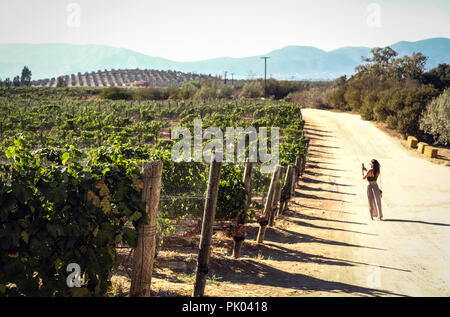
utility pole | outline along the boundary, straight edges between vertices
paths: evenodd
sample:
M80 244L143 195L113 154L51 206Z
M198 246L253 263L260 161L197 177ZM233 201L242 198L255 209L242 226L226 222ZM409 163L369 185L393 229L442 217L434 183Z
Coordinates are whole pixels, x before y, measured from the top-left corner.
M259 58L264 59L265 70L264 73L264 98L266 98L266 82L267 66L267 59L270 59L270 57L266 56L262 57Z
M226 77L228 72L227 71L223 72L225 73L224 78L224 83L226 86L227 82L227 77Z
M231 76L232 80L231 78L232 83L232 87L234 84L234 73L231 73Z

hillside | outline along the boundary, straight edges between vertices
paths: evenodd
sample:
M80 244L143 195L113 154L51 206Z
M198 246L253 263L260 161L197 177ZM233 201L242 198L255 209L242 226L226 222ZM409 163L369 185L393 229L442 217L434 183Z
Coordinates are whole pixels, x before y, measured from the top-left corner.
M192 62L179 62L157 57L148 56L131 50L100 45L42 44L0 44L0 78L13 77L19 73L25 64L33 71L33 79L41 79L73 74L89 72L101 69L144 69L169 70L217 75L222 74L227 70L229 74L234 73L234 78L246 79L263 75L263 61L257 56L238 58L224 57ZM314 47L302 46L288 46L263 54L271 57L268 63L268 76L280 79L332 79L345 74L350 76L354 71L354 67L361 63L361 56L368 57L371 48L365 47L345 47L330 51L325 51ZM450 63L450 38L434 38L420 41L412 42L401 41L390 46L401 55L409 55L414 52L420 52L429 57L426 67L430 69L441 63Z
M68 87L110 87L114 86L123 87L163 87L178 86L186 82L193 81L203 81L213 79L212 76L203 75L173 71L144 70L136 69L123 69L117 70L114 69L101 71L80 73L62 76ZM57 83L57 78L54 77L45 79L32 81L32 86L56 87Z

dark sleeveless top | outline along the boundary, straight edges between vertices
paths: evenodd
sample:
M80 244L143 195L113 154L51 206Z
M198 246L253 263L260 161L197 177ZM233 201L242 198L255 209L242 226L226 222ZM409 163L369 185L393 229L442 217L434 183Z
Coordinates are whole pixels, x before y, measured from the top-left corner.
M368 176L367 179L369 182L377 181L378 176Z

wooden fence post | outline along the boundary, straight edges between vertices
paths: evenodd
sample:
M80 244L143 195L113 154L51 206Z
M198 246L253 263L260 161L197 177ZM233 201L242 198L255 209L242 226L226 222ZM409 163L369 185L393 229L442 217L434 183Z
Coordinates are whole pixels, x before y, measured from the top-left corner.
M262 243L264 239L269 219L270 214L272 207L272 203L274 195L275 187L277 181L277 177L280 166L277 166L274 172L273 173L268 193L264 211L264 220L259 222L260 226L258 233L257 240L258 243Z
M306 159L309 148L310 143L310 139L306 139L306 146L305 153L303 157L302 166L302 176L303 174L303 173L305 169L306 163Z
M282 215L284 212L288 203L288 202L292 196L292 188L295 188L295 167L291 165L289 165L286 173L285 180L285 187L280 200L280 206L279 210L278 215Z
M134 251L133 268L131 282L130 295L133 297L149 297L151 289L151 281L153 269L154 258L156 247L156 225L161 186L162 168L162 161L145 162L142 173L143 181L142 199L146 204L145 211L149 217L149 224L145 225L141 225L138 229L138 240L136 248Z
M244 176L243 183L244 181L244 186L247 192L247 207L249 207L251 202L251 198L252 186L251 179L253 167L253 163L248 160L247 159L244 171Z
M203 297L206 284L206 277L208 273L208 268L210 253L210 248L212 237L217 201L222 162L216 162L213 154L211 161L209 176L208 186L203 217L201 234L196 275L196 279L193 292L193 297Z
M301 176L302 176L305 170L306 162L306 156L302 158L301 172Z
M284 173L286 169L285 167L280 166L279 171L279 175L277 175L277 179L272 203L272 207L270 216L269 221L269 225L271 228L274 224L274 219L280 205L279 206L281 195L281 181Z
M299 179L302 175L302 162L303 158L301 157L297 157L296 159L295 166L296 170L295 172L296 176L295 178L295 182L298 183Z
M240 256L241 249L244 241L243 238L244 237L239 237L239 239L235 239L238 237L235 237L234 242L233 248L233 252L232 254L233 258L238 259Z
M251 180L253 165L254 164L248 160L250 159L247 159L245 166L243 182L247 193L247 208L249 208L251 203L251 197L252 185ZM245 238L245 225L243 224L237 224L237 226L242 225L244 229L242 230L237 230L243 235L233 236L233 249L232 256L237 260L240 256L241 251ZM241 228L236 228L239 229Z
M295 197L295 191L297 183L298 177L297 179L296 171L297 171L296 167L295 167L291 165L292 172L291 177L291 184L289 196L289 200L293 197Z

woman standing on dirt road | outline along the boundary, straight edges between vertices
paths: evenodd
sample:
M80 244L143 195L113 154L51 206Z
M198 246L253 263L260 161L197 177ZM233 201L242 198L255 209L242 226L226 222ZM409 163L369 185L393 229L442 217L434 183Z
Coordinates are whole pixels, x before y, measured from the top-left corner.
M369 204L369 208L372 221L374 217L379 217L379 220L382 220L383 216L382 212L381 199L381 195L382 193L377 184L377 179L380 174L380 165L378 161L372 158L371 164L371 168L368 172L364 166L364 162L362 165L363 176L365 171L367 172L363 179L367 179L369 183L367 187L367 192Z

